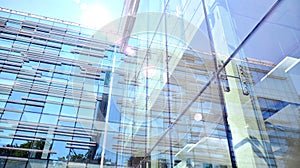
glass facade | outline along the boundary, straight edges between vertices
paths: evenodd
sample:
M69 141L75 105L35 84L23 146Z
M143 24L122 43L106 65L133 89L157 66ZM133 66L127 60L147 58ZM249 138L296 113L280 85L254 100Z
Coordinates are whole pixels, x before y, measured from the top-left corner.
M0 168L67 167L106 167L179 168L280 167L295 167L299 164L300 108L300 43L299 1L295 0L285 1L242 1L238 3L228 0L181 0L152 2L136 0L124 2L123 16L98 30L89 29L75 23L0 8Z

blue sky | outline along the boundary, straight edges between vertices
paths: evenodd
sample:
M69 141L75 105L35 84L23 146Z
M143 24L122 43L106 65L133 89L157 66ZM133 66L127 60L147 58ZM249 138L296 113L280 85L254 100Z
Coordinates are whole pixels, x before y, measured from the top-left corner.
M97 29L115 19L120 18L123 6L123 0L1 0L0 5L1 7L34 14L70 21L82 24L88 27Z
M247 57L253 57L260 60L263 56L267 60L273 62L278 63L286 56L300 57L300 49L299 45L300 39L300 0L287 0L282 2L272 15L263 24L260 28L243 48L246 53ZM79 23L91 28L98 29L116 19L120 18L122 12L124 0L0 0L0 6L6 8L60 19ZM235 22L237 35L241 41L244 38L275 1L276 0L239 0L238 2L235 0L227 0L228 5ZM142 1L141 8L147 6L151 3L153 6L154 2Z

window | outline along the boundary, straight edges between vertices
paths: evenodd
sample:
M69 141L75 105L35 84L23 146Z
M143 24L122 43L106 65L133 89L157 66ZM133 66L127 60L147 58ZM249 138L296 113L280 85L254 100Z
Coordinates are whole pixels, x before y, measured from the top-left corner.
M6 103L6 101L4 101L0 100L0 108L4 108Z
M72 104L77 105L79 104L79 100L72 99L64 98L64 103L68 103Z
M41 53L44 49L45 47L46 46L42 45L33 44L31 42L29 50L33 50L31 49L35 50L39 50ZM36 39L36 41L37 41L37 40ZM42 43L42 42L41 41L41 43Z
M11 48L13 41L4 39L0 39L0 42L1 46L9 48Z
M54 73L53 78L63 79L67 80L68 79L68 75L58 73Z
M92 128L92 124L91 120L88 120L80 119L80 121L77 121L76 126L78 128L91 129Z
M13 168L11 167L25 168L27 162L26 161L12 160L7 160L6 167L10 167ZM23 153L22 151L21 153Z
M33 17L27 16L26 15L25 20L33 21L34 22L38 22L40 20L38 19Z
M63 99L60 97L48 96L47 99L48 100L60 102L62 102Z
M74 127L75 123L71 121L59 121L58 124L60 126L70 127Z
M70 162L78 162L85 163L86 161L86 159L89 159L87 157L89 153L89 151L88 150L80 149L71 149L70 152ZM83 165L81 166L86 166L84 165Z
M19 129L16 133L17 135L21 135L34 136L35 134L35 132L29 131L19 131Z
M81 107L79 108L78 117L83 118L87 118L92 119L94 115L94 109L84 108Z
M56 70L67 72L70 72L72 68L72 66L63 64L59 66L59 65L56 66Z
M7 111L6 110L2 116L2 119L13 120L18 120L16 121L20 120L20 118L22 114L22 113L13 112Z
M95 108L95 106L96 102L84 101L82 100L80 103L80 105L85 106L91 108Z
M4 94L0 94L0 99L8 99L9 95Z
M40 123L49 124L56 125L58 120L58 116L52 115L43 114L41 117L40 122Z
M37 167L42 168L46 167L47 163L47 161L46 160L34 159L29 159L29 161L28 165L30 165L30 167ZM43 154L41 153L36 153L39 154Z
M43 113L55 114L58 115L59 114L61 105L57 104L50 103L46 103L43 110Z
M8 26L13 27L18 29L21 28L20 23L13 21L9 21L5 24Z
M5 72L2 71L0 74L0 78L2 78L14 80L16 79L17 74L16 74Z
M40 114L36 113L26 112L24 112L22 116L22 117L21 121L32 122L38 122L40 117Z
M24 16L23 15L15 14L11 14L9 18L19 20L24 20Z
M30 93L29 97L32 98L36 99L45 100L46 97L47 96L38 94Z
M66 142L64 141L56 141L56 139L53 143L52 149L50 149L57 152L55 154L51 154L50 157L50 159L64 161L68 160L67 159L67 155L69 154L69 150L70 149L66 148Z
M62 115L76 117L77 113L77 110L78 108L74 106L63 105L62 107L61 114Z
M24 107L25 106L21 104L11 103L7 103L5 108L8 109L21 110L22 111Z
M26 105L24 111L27 111L41 113L42 111L42 107L38 106L28 105Z
M46 24L50 26L51 25L53 25L53 22L51 21L46 20L42 19L40 19L40 23Z
M44 63L40 63L40 67L47 69L53 70L55 66L54 64Z

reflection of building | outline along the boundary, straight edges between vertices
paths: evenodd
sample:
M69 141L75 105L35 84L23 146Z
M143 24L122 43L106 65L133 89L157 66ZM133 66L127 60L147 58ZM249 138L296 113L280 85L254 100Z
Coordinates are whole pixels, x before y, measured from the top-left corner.
M240 98L235 101L229 96L231 91L227 93L227 108L230 109L230 106L237 108L241 103L243 112L239 114L236 113L242 122L238 122L233 120L228 121L237 125L231 127L239 127L233 135L242 139L234 144L234 149L243 156L243 151L239 149L249 150L253 153L249 154L255 159L255 165L274 167L283 167L296 164L289 159L294 159L294 154L299 152L297 148L299 136L299 93L297 90L297 69L299 68L298 59L287 57L277 65L265 61L246 58L247 63L243 63L239 61L234 60L233 64L236 69L234 73L238 76L233 76L227 73L231 81L237 80L238 85L231 85L229 81L230 90L238 90ZM249 161L244 161L245 164Z
M90 30L81 28L74 24L66 24L60 21L52 21L47 19L14 12L10 12L3 9L1 13L1 68L0 72L1 80L1 101L0 105L1 117L1 166L10 167L14 165L18 167L46 165L53 167L69 165L88 162L99 165L101 158L101 147L99 143L103 137L102 133L106 114L108 94L107 89L109 82L110 69L103 62L110 60L113 46L95 39L90 38ZM114 165L110 159L105 158L103 162ZM4 17L9 14L9 18Z
M223 56L210 53L209 39L202 29L204 22L204 16L199 18L190 28L180 19L170 16L168 21L181 24L187 27L176 26L169 38L162 35L165 31L164 23L157 28L161 34L157 35L135 32L124 44L114 43L118 36L114 36L113 40L109 39L110 34L90 30L73 23L1 9L0 22L0 167L96 167L162 167L232 167L236 164L241 167L282 167L286 165L293 167L292 163L285 163L290 160L295 160L298 153L299 125L299 91L297 87L299 59L288 57L277 65L254 59L232 59L216 80L209 80L222 65ZM127 35L127 29L132 29L130 22L140 23L144 17L132 20L128 16L123 33ZM195 50L190 47L195 34L203 44ZM222 4L210 3L213 9L222 11ZM222 48L222 40L215 43L216 50ZM224 30L215 27L213 33ZM153 36L150 48L148 36ZM221 24L219 20L214 20L215 25ZM197 92L205 87L201 95ZM152 14L156 19L161 16ZM121 46L125 44L132 47Z
M299 92L295 89L298 87L297 80L297 75L299 67L299 59L287 57L276 66L272 66L272 69L262 77L260 79L254 87L255 94L256 94L268 136L269 136L271 148L269 153L273 153L273 157L274 161L278 167L292 167L297 166L290 160L298 160L294 157L299 154L299 122L300 98ZM261 73L261 70L266 68L268 66L258 65L258 64L254 67L252 74Z

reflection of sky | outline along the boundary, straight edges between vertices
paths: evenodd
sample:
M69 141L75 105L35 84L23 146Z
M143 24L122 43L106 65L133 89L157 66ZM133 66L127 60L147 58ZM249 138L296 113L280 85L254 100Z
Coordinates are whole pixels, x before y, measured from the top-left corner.
M299 86L300 82L300 74L299 76L300 68L300 63L299 63L293 67L288 73L290 74L291 78L292 81L298 94L300 95L300 84Z
M290 0L288 1L282 1L272 14L252 36L248 42L242 48L245 54L245 57L249 57L279 63L284 57L289 56L300 58L300 0ZM4 0L0 2L0 6L6 8L60 19L79 23L92 28L99 28L113 20L119 18L122 14L124 1L116 0L42 0ZM229 10L232 16L236 32L239 40L238 45L254 27L270 8L276 0L242 0L238 1L232 0L227 0L226 3L215 3L221 5L225 5ZM167 12L174 14L183 11L188 20L189 16L194 16L188 11L203 10L200 8L194 8L201 3L192 4L193 1L171 1ZM163 3L141 1L139 8L139 12L161 12ZM198 41L194 47L201 46ZM184 10L180 8L180 4L184 6ZM237 46L231 46L233 51ZM201 16L202 13L196 13ZM213 20L215 16L210 18ZM200 30L205 30L205 27Z
M121 16L123 6L123 2L119 0L41 0L21 0L23 1L17 0L4 0L0 2L0 6L4 8L25 12L53 18L79 23L88 27L97 29L108 23L113 20Z
M243 49L247 57L271 61L272 62L279 63L284 57L289 56L300 58L300 0L289 0L287 1L282 1L270 16L262 25L253 35L248 42L244 45ZM235 28L240 40L243 40L245 37L258 22L271 6L275 1L263 0L242 0L237 3L233 0L228 0L229 8L234 19L236 28Z

